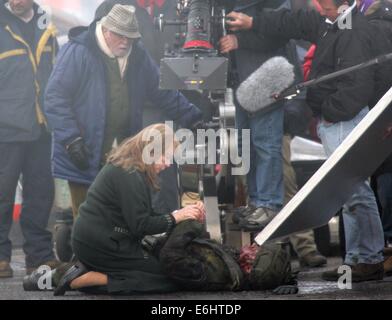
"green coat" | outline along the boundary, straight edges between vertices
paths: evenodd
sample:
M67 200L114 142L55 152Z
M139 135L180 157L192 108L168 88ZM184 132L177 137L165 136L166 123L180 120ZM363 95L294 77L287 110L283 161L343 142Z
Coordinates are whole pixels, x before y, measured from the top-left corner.
M86 200L79 208L79 214L74 227L73 240L92 248L104 255L127 259L139 259L144 258L145 254L142 249L141 241L144 236L163 233L171 230L175 223L174 219L171 214L159 215L154 213L151 204L150 191L146 180L143 174L134 169L126 171L111 164L107 164L101 170L88 192Z
M88 192L86 200L80 207L78 217L73 228L72 245L76 258L85 264L92 271L102 272L108 276L108 286L94 287L90 293L120 294L161 293L178 290L177 286L166 276L157 258L142 249L141 241L144 236L163 233L172 229L175 224L174 218L170 214L158 215L152 211L149 187L143 174L134 169L127 171L107 163L101 170Z

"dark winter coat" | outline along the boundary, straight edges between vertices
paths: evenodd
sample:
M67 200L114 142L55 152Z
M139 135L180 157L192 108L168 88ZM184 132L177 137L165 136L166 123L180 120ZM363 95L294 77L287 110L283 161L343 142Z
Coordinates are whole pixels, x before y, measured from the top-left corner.
M104 134L108 99L106 70L102 55L95 38L96 22L88 28L76 28L70 31L70 40L60 51L57 62L48 83L45 99L45 111L49 124L53 131L54 144L53 149L53 172L55 177L83 184L91 184L99 170L101 162L101 152ZM178 122L184 127L188 127L201 119L201 113L198 108L188 102L178 91L166 90L159 90L159 70L140 41L133 44L132 52L129 58L129 64L125 78L129 86L128 90L131 110L130 114L128 135L132 136L142 129L143 107L146 101L150 101L156 109L160 109L171 119ZM84 171L77 169L68 156L65 146L79 136L83 138L90 154L88 170Z
M163 233L172 229L176 223L170 214L158 215L153 212L151 205L150 191L145 175L134 169L126 171L109 163L103 167L90 188L85 202L80 206L79 214L74 227L73 236L74 240L96 249L100 254L126 259L143 259L142 240L144 236Z
M376 1L370 6L365 15L368 20L373 32L373 39L374 43L373 47L374 56L390 53L392 52L392 3L387 1ZM376 67L375 84L375 91L370 106L373 107L382 97L392 85L392 62L390 61Z
M368 9L365 15L374 30L374 37L375 43L374 48L378 50L375 54L386 54L392 52L392 2L383 0L384 1L375 1ZM392 86L392 62L381 64L377 69L376 76L376 90L372 104L373 107L379 100ZM387 160L380 166L376 172L376 175L387 173L392 173L392 153Z
M316 78L326 74L364 62L372 58L372 40L370 28L365 18L358 13L355 8L352 12L352 29L339 28L337 23L331 24L327 23L325 18L316 12L303 10L293 13L285 9L275 12L261 12L253 21L253 30L257 31L262 35L285 37L289 39L302 39L317 45L311 71L310 78ZM323 117L330 122L348 121L358 114L360 110L369 105L374 89L374 68L367 68L318 85L307 90L307 102L315 114Z
M41 131L40 124L44 124L45 120L42 112L43 102L43 94L49 77L52 70L57 50L57 45L54 26L50 25L46 28L39 28L40 19L43 18L43 14L39 14L39 7L34 5L35 16L33 24L35 28L34 49L29 44L24 38L18 24L23 23L4 6L7 1L0 1L0 142L10 142L33 141L39 138Z
M171 230L175 223L174 218L169 214L155 214L151 207L150 189L144 174L134 169L127 170L107 164L100 172L89 190L86 200L80 207L79 214L73 228L72 241L73 249L77 259L81 261L92 271L97 271L108 275L108 286L93 287L91 293L98 294L123 294L127 295L139 293L166 292L174 291L178 289L163 272L159 261L142 247L142 238L146 235L158 234Z

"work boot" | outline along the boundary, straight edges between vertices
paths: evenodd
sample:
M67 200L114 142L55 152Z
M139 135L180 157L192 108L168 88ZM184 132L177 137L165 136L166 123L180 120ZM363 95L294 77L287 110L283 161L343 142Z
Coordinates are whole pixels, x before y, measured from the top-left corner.
M383 264L384 268L384 272L385 276L391 276L392 274L392 256L387 256L389 257L386 257Z
M26 267L26 275L29 275L38 268L43 265L49 266L52 270L55 269L62 264L60 261L53 259L55 260L50 260L40 264L38 266L30 267Z
M13 277L13 271L10 265L9 261L2 260L4 261L0 261L0 278L9 278Z
M368 264L360 263L354 266L345 265L351 268L352 272L352 282L359 282L375 280L382 280L384 272L383 263L372 264ZM322 275L322 279L328 281L338 281L339 279L344 273L338 273L338 268L330 271L325 271Z
M383 249L383 253L384 257L391 256L392 256L392 247L386 247Z
M353 266L345 264L345 265L340 266L332 270L327 271L323 272L321 276L323 280L328 281L332 281L337 282L339 279L343 274L343 272L340 273L338 272L339 268L344 266L352 269L353 267Z
M381 263L371 264L359 263L352 268L352 281L355 282L359 282L375 280L382 280L384 275L384 269L382 261Z
M246 206L242 206L234 209L233 211L232 218L232 222L236 224L238 224L240 220L244 218L254 211L257 208L252 205L248 205Z
M254 211L244 218L240 220L239 225L244 231L250 231L248 232L256 231L260 231L276 216L278 212L269 208L261 207L258 208L254 210Z
M299 259L301 267L309 267L313 268L320 267L326 264L327 263L327 259L317 251L314 251L304 256Z

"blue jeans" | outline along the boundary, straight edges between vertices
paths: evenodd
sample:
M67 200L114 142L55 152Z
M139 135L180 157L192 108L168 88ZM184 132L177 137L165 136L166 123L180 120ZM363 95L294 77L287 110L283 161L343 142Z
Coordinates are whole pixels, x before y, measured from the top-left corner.
M379 201L381 205L382 209L382 214L381 218L384 231L384 235L387 240L390 241L392 240L392 173L385 173L377 177L377 190Z
M251 115L236 104L236 127L239 131L239 148L241 151L241 129L250 129L250 170L247 175L247 179L249 200L249 204L259 207L269 208L275 210L280 210L283 204L284 193L283 178L282 144L283 136L283 118L284 112L282 107L276 110L263 115Z
M364 181L358 184L353 194L343 207L343 218L346 242L346 254L344 263L352 265L359 263L375 264L383 261L382 251L384 246L383 232L375 196L370 186L368 181ZM327 155L330 156L349 134L368 113L368 108L364 108L360 113L351 120L337 123L327 123L322 119L318 126L318 134L321 140Z

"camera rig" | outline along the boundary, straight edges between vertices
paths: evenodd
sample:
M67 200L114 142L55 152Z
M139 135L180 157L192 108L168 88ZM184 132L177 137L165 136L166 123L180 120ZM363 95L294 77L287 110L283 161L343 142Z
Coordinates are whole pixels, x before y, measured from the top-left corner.
M159 16L157 23L161 31L168 26L179 26L179 31L176 35L176 42L166 50L164 59L161 62L161 81L160 85L162 89L201 90L225 90L227 83L228 61L226 57L219 56L216 46L221 36L225 34L225 7L220 4L222 2L215 0L191 0L187 2L183 0L179 0L178 7L179 19L169 21L164 19L163 15Z
M225 24L226 18L226 13L230 8L231 1L223 0L178 0L177 5L178 20L166 20L162 14L156 20L156 26L162 31L168 26L175 26L177 31L174 44L166 46L165 55L160 64L160 89L192 90L198 92L209 100L210 108L204 116L205 122L202 128L216 130L217 134L218 146L216 151L218 159L237 149L237 137L234 132L234 127L235 109L233 101L233 91L228 86L228 79L229 59L225 56L220 55L217 49L220 38L226 34ZM198 164L198 175L199 193L205 204L206 210L206 227L212 238L220 242L224 242L226 210L232 206L235 196L235 181L231 171L232 163L219 163L219 174L216 169L217 164ZM200 152L207 155L208 143L206 139L206 143L196 145L196 154Z

